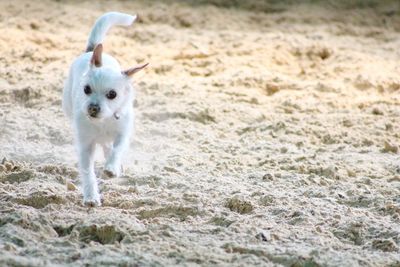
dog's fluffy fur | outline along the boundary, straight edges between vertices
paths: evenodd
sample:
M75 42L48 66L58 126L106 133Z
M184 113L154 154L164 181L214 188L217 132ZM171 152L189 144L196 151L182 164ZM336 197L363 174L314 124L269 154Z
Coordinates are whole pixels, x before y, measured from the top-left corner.
M113 25L119 25L130 26L137 17L117 12L111 12L103 15L96 22L91 31L85 53L76 58L72 64L63 92L63 108L65 113L71 120L74 128L76 145L79 157L79 170L81 178L84 204L90 206L97 206L101 205L97 181L94 169L94 152L97 144L102 146L106 160L104 174L111 177L120 175L122 170L121 161L123 153L129 145L129 140L133 127L134 114L132 104L134 96L130 78L136 72L144 68L147 64L122 71L118 62L112 56L102 53L102 43L107 32Z

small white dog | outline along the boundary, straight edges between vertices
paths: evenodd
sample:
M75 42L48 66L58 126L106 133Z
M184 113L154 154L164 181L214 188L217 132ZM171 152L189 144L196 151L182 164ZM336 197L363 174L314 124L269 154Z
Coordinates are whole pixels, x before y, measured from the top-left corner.
M105 14L98 19L91 31L85 53L76 58L71 67L65 85L63 93L63 111L72 121L75 133L75 139L79 156L79 168L83 192L83 204L89 206L100 206L101 202L94 167L94 153L96 144L100 144L103 149L106 162L104 169L104 174L110 177L119 176L122 170L121 161L123 153L129 145L129 140L133 127L134 114L132 105L134 94L130 79L132 75L147 66L147 64L121 71L119 63L112 56L102 53L102 43L107 32L112 25L119 25L130 26L137 17L117 12L111 12Z

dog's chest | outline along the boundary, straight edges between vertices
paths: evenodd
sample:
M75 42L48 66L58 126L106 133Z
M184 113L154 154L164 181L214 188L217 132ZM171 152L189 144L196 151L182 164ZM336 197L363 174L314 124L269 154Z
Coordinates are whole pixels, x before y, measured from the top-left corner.
M107 142L114 140L115 138L120 132L121 131L120 126L117 120L113 119L92 127L92 132L93 136L95 136L96 141L100 143Z

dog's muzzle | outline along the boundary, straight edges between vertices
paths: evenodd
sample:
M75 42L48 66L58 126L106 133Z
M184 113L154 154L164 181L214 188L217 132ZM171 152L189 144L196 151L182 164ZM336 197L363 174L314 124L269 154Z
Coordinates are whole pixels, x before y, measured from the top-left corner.
M97 117L97 116L100 111L100 106L97 104L95 104L91 103L90 105L89 103L88 110L88 114L92 117Z

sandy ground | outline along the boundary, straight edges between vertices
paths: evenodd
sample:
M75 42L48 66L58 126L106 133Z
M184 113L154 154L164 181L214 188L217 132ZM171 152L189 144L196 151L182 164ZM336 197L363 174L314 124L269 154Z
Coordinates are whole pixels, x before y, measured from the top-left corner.
M233 8L226 7L229 1L214 1L214 5L150 1L0 1L0 266L254 266L400 266L400 161L398 157L400 101L400 5L385 1L377 7L371 0L357 9L350 4L300 5L270 4L260 1ZM105 43L105 51L115 56L126 67L149 61L152 66L136 77L136 131L124 164L125 174L122 178L102 180L101 187L104 200L102 208L89 209L82 206L71 128L61 109L61 92L70 62L84 50L88 33L96 18L104 12L113 10L140 14L140 20L130 28L113 28ZM101 173L103 159L99 153L97 168Z

